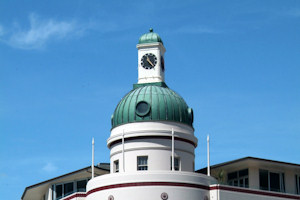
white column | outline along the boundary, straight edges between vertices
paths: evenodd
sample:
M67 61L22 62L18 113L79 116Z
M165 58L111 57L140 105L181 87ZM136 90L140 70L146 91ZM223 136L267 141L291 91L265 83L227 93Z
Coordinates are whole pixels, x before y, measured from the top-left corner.
M46 197L47 200L52 200L52 193L53 193L52 189L52 185L50 185L48 189L47 199Z

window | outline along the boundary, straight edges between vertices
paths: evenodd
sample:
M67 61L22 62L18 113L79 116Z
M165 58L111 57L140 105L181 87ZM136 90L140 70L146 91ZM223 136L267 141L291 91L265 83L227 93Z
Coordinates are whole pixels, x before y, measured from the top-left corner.
M295 177L296 183L296 194L300 194L300 175L296 175Z
M119 160L115 160L114 163L114 167L113 171L116 173L120 172L119 171Z
M64 196L66 196L72 194L74 191L73 182L69 183L64 184Z
M180 169L180 158L178 157L174 157L174 169L175 171L179 171ZM171 167L170 168L172 171L172 158L171 156L170 165Z
M271 172L267 170L259 170L259 177L260 189L265 190L280 192L285 192L285 186L284 177L284 173L281 173Z
M242 187L248 188L249 186L249 180L248 169L245 169L237 171L229 173L228 174L228 185Z
M86 190L87 180L80 180L82 181L77 181L76 185L77 187L77 192L86 192Z
M63 189L62 185L63 186L61 183L60 185L56 185L55 189L56 195L56 199L59 199L63 197L63 191L62 187Z
M75 181L71 182L63 183L56 184L52 186L53 192L53 200L58 200L75 192L86 192L86 187L88 180L89 179L85 179L83 180Z
M148 170L148 156L138 156L137 159L137 170Z

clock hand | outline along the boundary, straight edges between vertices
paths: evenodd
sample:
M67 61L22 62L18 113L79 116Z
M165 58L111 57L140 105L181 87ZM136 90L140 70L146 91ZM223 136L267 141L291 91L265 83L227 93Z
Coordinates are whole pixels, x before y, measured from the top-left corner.
M147 57L147 60L149 64L151 64L152 67L154 67L153 63L150 61L149 57Z

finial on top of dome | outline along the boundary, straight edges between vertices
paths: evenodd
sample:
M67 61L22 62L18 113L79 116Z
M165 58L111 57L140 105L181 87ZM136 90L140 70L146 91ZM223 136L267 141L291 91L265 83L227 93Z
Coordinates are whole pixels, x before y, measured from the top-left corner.
M150 28L149 31L152 32L153 32L153 28Z

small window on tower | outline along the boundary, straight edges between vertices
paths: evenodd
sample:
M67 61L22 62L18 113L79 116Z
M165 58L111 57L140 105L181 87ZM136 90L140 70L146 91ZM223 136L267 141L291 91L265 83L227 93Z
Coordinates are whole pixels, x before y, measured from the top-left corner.
M137 159L137 169L138 171L143 170L148 170L148 156L138 156Z
M180 169L180 158L179 157L175 157L174 160L174 169L175 171L179 171ZM171 165L170 164L171 167L171 171L172 169L172 156L171 159L171 163L170 161Z
M113 171L116 173L120 172L119 171L119 160L115 160L114 163L114 167Z

